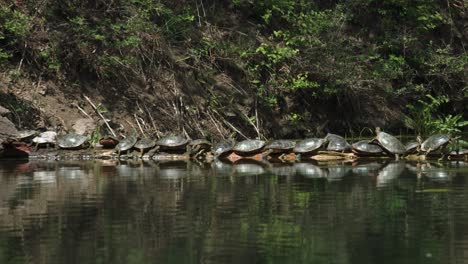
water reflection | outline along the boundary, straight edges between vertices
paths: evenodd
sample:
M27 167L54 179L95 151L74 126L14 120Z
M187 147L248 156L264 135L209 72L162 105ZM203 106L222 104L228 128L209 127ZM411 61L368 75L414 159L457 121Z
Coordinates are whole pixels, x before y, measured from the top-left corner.
M468 235L464 230L468 219L467 164L462 161L442 163L373 162L322 164L311 162L271 164L255 162L225 163L217 161L208 165L178 161L168 162L115 161L45 162L14 162L0 163L0 263L104 263L351 263L463 263L467 261Z

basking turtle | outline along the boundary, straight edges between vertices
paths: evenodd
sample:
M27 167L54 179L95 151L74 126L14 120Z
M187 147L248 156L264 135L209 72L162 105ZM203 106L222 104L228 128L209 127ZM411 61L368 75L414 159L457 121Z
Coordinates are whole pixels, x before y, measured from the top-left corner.
M310 139L305 139L297 143L293 150L296 153L303 155L308 155L312 154L316 152L321 148L325 141L324 139L316 138L308 138Z
M58 147L62 148L63 149L77 149L83 147L84 144L87 143L88 138L85 136L72 133L57 137L57 141Z
M421 143L417 141L413 141L411 142L410 142L405 145L406 153L407 154L412 154L417 153L418 149L419 149L421 144L419 144Z
M377 128L376 131L377 136L376 137L372 142L372 143L376 143L379 145L387 152L395 155L396 159L398 159L398 155L401 155L406 153L406 149L404 145L402 144L400 140L393 136L380 130L380 128Z
M121 152L130 150L136 143L137 142L137 138L133 136L130 136L120 141L115 147L118 153L119 158L121 154Z
M189 142L189 140L185 138L184 137L171 135L172 136L166 136L158 140L155 144L159 146L159 149L164 150L170 150L174 151L181 150L185 151L186 147Z
M212 144L207 140L205 139L198 139L191 141L188 145L188 151L190 155L191 156L195 157L195 158L202 154L202 153L211 151Z
M47 132L43 132L34 138L33 137L32 141L36 146L36 151L39 147L40 146L44 145L48 148L51 145L55 145L56 143L56 139L57 133L53 131L45 131Z
M229 155L232 151L233 148L235 144L235 141L232 139L228 139L220 142L214 147L214 153L215 157L221 157Z
M21 131L16 131L18 132L14 135L14 139L18 141L25 142L30 142L30 140L34 138L37 134L38 136L38 131L34 130L19 130Z
M282 153L287 153L292 151L296 145L297 144L293 141L289 140L274 140L265 146L264 150L270 150L270 152L275 154Z
M343 152L349 150L351 147L351 145L342 137L338 135L334 134L328 133L325 138L325 139L328 143L326 148L328 151L332 151Z
M156 143L154 140L146 138L144 138L139 140L135 143L134 147L140 150L140 157L142 157L145 150L148 150L154 147L155 147Z
M383 153L383 149L378 145L372 144L370 144L368 140L362 140L352 144L352 152L358 155L367 155L371 156L372 155L379 155Z
M111 135L103 135L99 140L99 144L102 145L103 148L109 149L114 148L118 143L119 145L119 140L115 137Z
M233 147L233 151L237 154L241 155L258 153L262 151L265 145L265 141L259 140L244 140L239 142Z
M426 152L426 155L433 151L444 148L444 147L448 145L451 140L451 136L447 134L437 134L430 137L423 142L422 141L421 148L420 146L421 151Z

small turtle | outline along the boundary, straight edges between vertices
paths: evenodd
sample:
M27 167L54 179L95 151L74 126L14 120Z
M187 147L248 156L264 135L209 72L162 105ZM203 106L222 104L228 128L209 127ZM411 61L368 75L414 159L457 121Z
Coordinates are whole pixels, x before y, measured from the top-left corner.
M154 147L155 147L156 143L154 140L146 138L142 138L135 143L134 147L140 150L140 158L142 157L145 150L148 150Z
M422 141L421 148L420 146L421 151L426 152L426 155L433 151L435 151L439 149L441 149L448 145L451 140L451 136L447 134L437 134L430 137L423 142Z
M296 153L301 154L305 154L309 155L316 152L317 151L321 148L325 141L324 139L316 138L308 138L310 139L305 139L297 143L293 150Z
M72 133L71 134L67 134L62 136L57 137L57 141L58 147L59 147L63 149L75 149L80 148L86 143L87 143L88 138L85 136Z
M396 159L398 159L398 155L401 155L406 153L406 149L404 145L402 144L400 140L393 136L380 130L380 128L376 128L376 132L377 136L376 137L372 142L372 143L376 143L379 145L387 152L395 155Z
M21 131L16 131L18 132L14 135L14 139L18 141L25 142L30 142L30 140L34 138L37 134L38 136L38 131L34 130L19 130Z
M130 136L120 141L115 147L118 153L119 158L121 154L121 152L130 150L136 143L137 142L137 138L134 136Z
M244 140L239 142L234 146L233 151L237 154L241 155L258 153L262 151L264 146L265 146L265 141L259 140Z
M114 148L118 143L119 145L119 140L115 137L111 135L103 135L99 140L99 144L102 145L103 148L109 149Z
M43 132L38 136L37 136L31 140L36 146L36 152L39 147L39 146L44 145L48 148L51 145L55 145L56 143L56 141L57 133L53 131L45 131L47 132Z
M189 143L188 146L188 151L190 154L190 155L194 157L198 157L201 153L211 151L212 144L209 141L205 139L197 139L199 140L194 140Z
M160 139L156 142L156 145L158 145L160 149L165 150L186 150L186 147L189 142L189 140L185 138L184 137L171 135L172 136L166 136Z
M372 144L370 144L368 140L362 140L352 144L352 152L358 155L379 155L383 153L383 149L378 145Z
M287 153L292 151L296 145L297 144L293 141L289 140L274 140L265 146L265 150L270 150L272 154L273 153Z
M410 142L405 145L406 153L407 154L413 154L417 152L420 147L420 142L416 141L412 141Z
M215 157L221 157L229 155L231 153L234 146L236 142L232 139L229 139L219 142L214 148L213 154L214 152Z
M326 141L328 142L326 150L330 151L345 152L351 148L351 145L342 137L338 135L334 134L328 133L325 138Z

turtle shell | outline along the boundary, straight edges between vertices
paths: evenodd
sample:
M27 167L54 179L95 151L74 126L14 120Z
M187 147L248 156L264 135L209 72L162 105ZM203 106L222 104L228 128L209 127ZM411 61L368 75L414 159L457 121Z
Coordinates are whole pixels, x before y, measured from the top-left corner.
M185 147L189 142L189 140L185 138L184 137L171 135L172 136L166 136L160 139L155 144L163 148L170 149L181 149Z
M17 131L16 135L15 133L15 138L18 140L26 140L31 139L37 135L39 133L35 130L19 130L21 131Z
M148 149L153 148L156 144L156 142L154 140L146 138L144 138L139 140L135 143L134 147L141 150L144 149Z
M420 143L417 141L414 141L410 142L405 145L406 153L414 153L416 152L418 147L420 147Z
M81 146L86 142L88 138L85 136L72 133L71 134L67 134L63 136L57 137L57 142L59 147L65 149L70 149L77 148Z
M137 142L137 138L133 136L130 136L120 141L116 146L116 150L121 151L126 151L132 148L136 143Z
M405 154L406 150L405 146L395 137L387 133L383 132L379 132L376 138L379 144L383 148L388 152L392 154Z
M325 148L329 151L345 151L350 149L351 147L351 145L342 137L338 135L329 133L325 138L326 141L328 141L327 148Z
M227 139L229 140L224 140L218 143L214 148L214 155L218 157L223 155L226 154L232 150L235 144L235 141L231 139Z
M421 150L424 151L432 151L436 150L445 145L449 143L451 137L447 134L438 134L434 135L425 140L421 145Z
M33 143L38 144L55 144L56 140L57 133L53 131L47 131L45 132L44 132L32 139Z
M323 144L325 141L324 139L316 138L310 138L301 141L297 143L293 150L296 153L309 153L319 149Z
M265 146L265 149L270 150L280 150L285 151L292 150L296 145L297 144L293 141L289 140L274 140Z
M263 148L265 145L265 141L259 140L244 140L239 142L234 146L233 151L239 154L247 153L260 152Z
M371 144L370 144L368 140L361 140L352 144L352 151L358 154L380 154L384 151L383 150L379 145Z

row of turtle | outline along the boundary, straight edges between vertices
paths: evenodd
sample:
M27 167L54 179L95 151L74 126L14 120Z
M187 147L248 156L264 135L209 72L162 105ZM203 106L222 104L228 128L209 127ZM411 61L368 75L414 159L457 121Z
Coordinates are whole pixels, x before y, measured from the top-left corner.
M212 152L215 157L222 158L237 155L238 158L249 157L260 154L261 159L267 156L275 156L281 158L291 154L295 160L298 155L305 157L315 155L321 150L340 153L353 153L358 156L371 156L392 155L399 156L417 153L429 154L430 152L445 148L453 139L449 134L440 134L434 135L423 141L418 137L417 141L410 142L405 145L397 138L387 133L377 129L375 138L368 140L362 140L349 145L344 137L334 134L328 134L323 138L308 138L297 142L290 140L274 140L270 142L256 139L250 139L237 142L231 139L221 141L212 148L212 144L205 139L191 140L181 136L173 135L163 137L157 140L146 138L138 138L134 136L129 136L121 140L111 136L104 136L99 139L100 145L104 148L114 148L118 154L135 149L139 151L141 156L146 152L156 153L156 151L168 153L186 153L195 156ZM39 133L33 130L23 130L6 142L30 142L37 147L53 145L62 149L75 149L84 148L90 145L88 136L69 134L57 136L56 132L50 131ZM456 154L467 155L467 150L459 150Z

